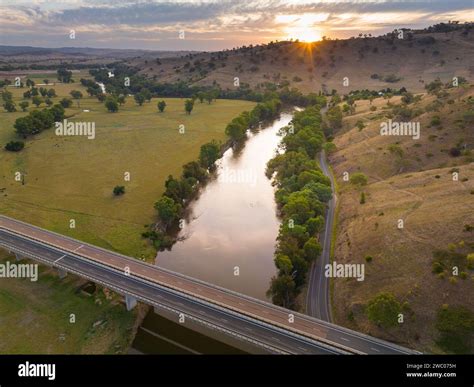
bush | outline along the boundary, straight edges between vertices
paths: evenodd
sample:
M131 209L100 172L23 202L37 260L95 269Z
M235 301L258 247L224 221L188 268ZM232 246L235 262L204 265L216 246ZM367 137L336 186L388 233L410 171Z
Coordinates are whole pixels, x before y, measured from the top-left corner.
M60 105L64 108L67 108L71 107L73 102L72 101L72 100L68 98L64 98L60 101Z
M117 112L119 108L119 105L116 99L112 97L108 97L105 102L105 106L109 112Z
M350 176L350 182L354 185L356 185L363 186L367 184L368 180L367 176L365 174L361 173L357 172L359 173L355 173Z
M455 157L459 157L461 154L461 150L459 148L455 147L454 147L449 150L449 152L450 156Z
M367 316L370 321L382 327L387 328L393 327L397 325L398 320L398 316L401 311L401 305L392 293L384 292L380 293L371 300L369 302L366 309Z
M474 332L474 314L468 309L462 306L451 306L445 305L439 309L435 326L440 333L437 343L444 350L451 353L461 354L470 352L472 345L472 339Z
M383 78L384 81L390 83L395 83L400 81L402 79L394 74L389 74Z
M124 194L125 192L125 187L123 186L115 186L113 190L113 191L114 196L119 196Z
M8 151L16 152L21 151L24 147L24 142L20 141L11 141L5 145L5 149Z

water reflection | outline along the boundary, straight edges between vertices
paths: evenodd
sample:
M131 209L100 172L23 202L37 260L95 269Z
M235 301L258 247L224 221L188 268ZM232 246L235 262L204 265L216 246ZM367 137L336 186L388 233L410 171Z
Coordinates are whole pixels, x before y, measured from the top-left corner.
M290 122L292 115L285 113L270 126L254 133L249 133L249 138L242 149L237 151L229 149L218 163L217 176L207 184L198 198L190 207L190 214L180 235L181 240L174 245L171 251L159 252L156 258L157 265L230 289L258 298L265 299L270 280L276 271L273 259L274 247L279 225L274 198L274 189L265 175L266 164L274 155L281 139L278 135L278 130Z

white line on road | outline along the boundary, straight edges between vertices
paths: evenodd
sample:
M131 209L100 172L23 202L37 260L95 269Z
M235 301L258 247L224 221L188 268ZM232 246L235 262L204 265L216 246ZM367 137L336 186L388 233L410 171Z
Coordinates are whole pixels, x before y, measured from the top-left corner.
M346 341L351 341L349 339L342 337L339 338Z
M54 263L58 262L58 261L67 256L67 254L66 254L62 256L61 257L54 261Z
M381 352L380 351L372 347L369 349L371 349L377 352Z

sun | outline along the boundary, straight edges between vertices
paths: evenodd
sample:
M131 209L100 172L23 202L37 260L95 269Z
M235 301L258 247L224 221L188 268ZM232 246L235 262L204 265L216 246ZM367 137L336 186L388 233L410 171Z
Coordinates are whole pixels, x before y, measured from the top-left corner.
M321 40L321 35L319 31L315 30L311 30L305 29L306 30L299 31L295 31L295 33L291 35L293 38L298 40L301 42L310 43Z
M282 29L288 38L292 38L301 42L310 43L321 40L322 38L321 30L319 29L320 23L326 20L329 14L317 13L308 13L310 14L296 15L281 15L275 19L278 22L284 24L283 29Z
M320 31L316 29L312 28L308 26L294 26L285 28L285 32L289 38L291 38L295 40L299 40L301 42L310 43L321 40L322 36Z

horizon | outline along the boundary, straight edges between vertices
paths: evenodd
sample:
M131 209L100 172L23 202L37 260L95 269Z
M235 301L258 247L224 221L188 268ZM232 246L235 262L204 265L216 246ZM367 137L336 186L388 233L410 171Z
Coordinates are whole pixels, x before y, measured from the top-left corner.
M94 2L90 0L49 1L39 0L32 6L26 1L4 0L0 11L0 45L11 46L25 46L47 48L76 48L121 49L156 51L218 51L246 45L266 44L272 41L298 40L305 42L319 41L325 36L332 39L348 39L361 33L379 37L397 28L422 29L434 24L451 21L468 22L474 20L471 0L455 0L448 3L440 0L393 1L321 0L317 1L297 0L284 1L278 0L248 2L223 0L187 0L173 1L151 0L138 2L102 0Z

